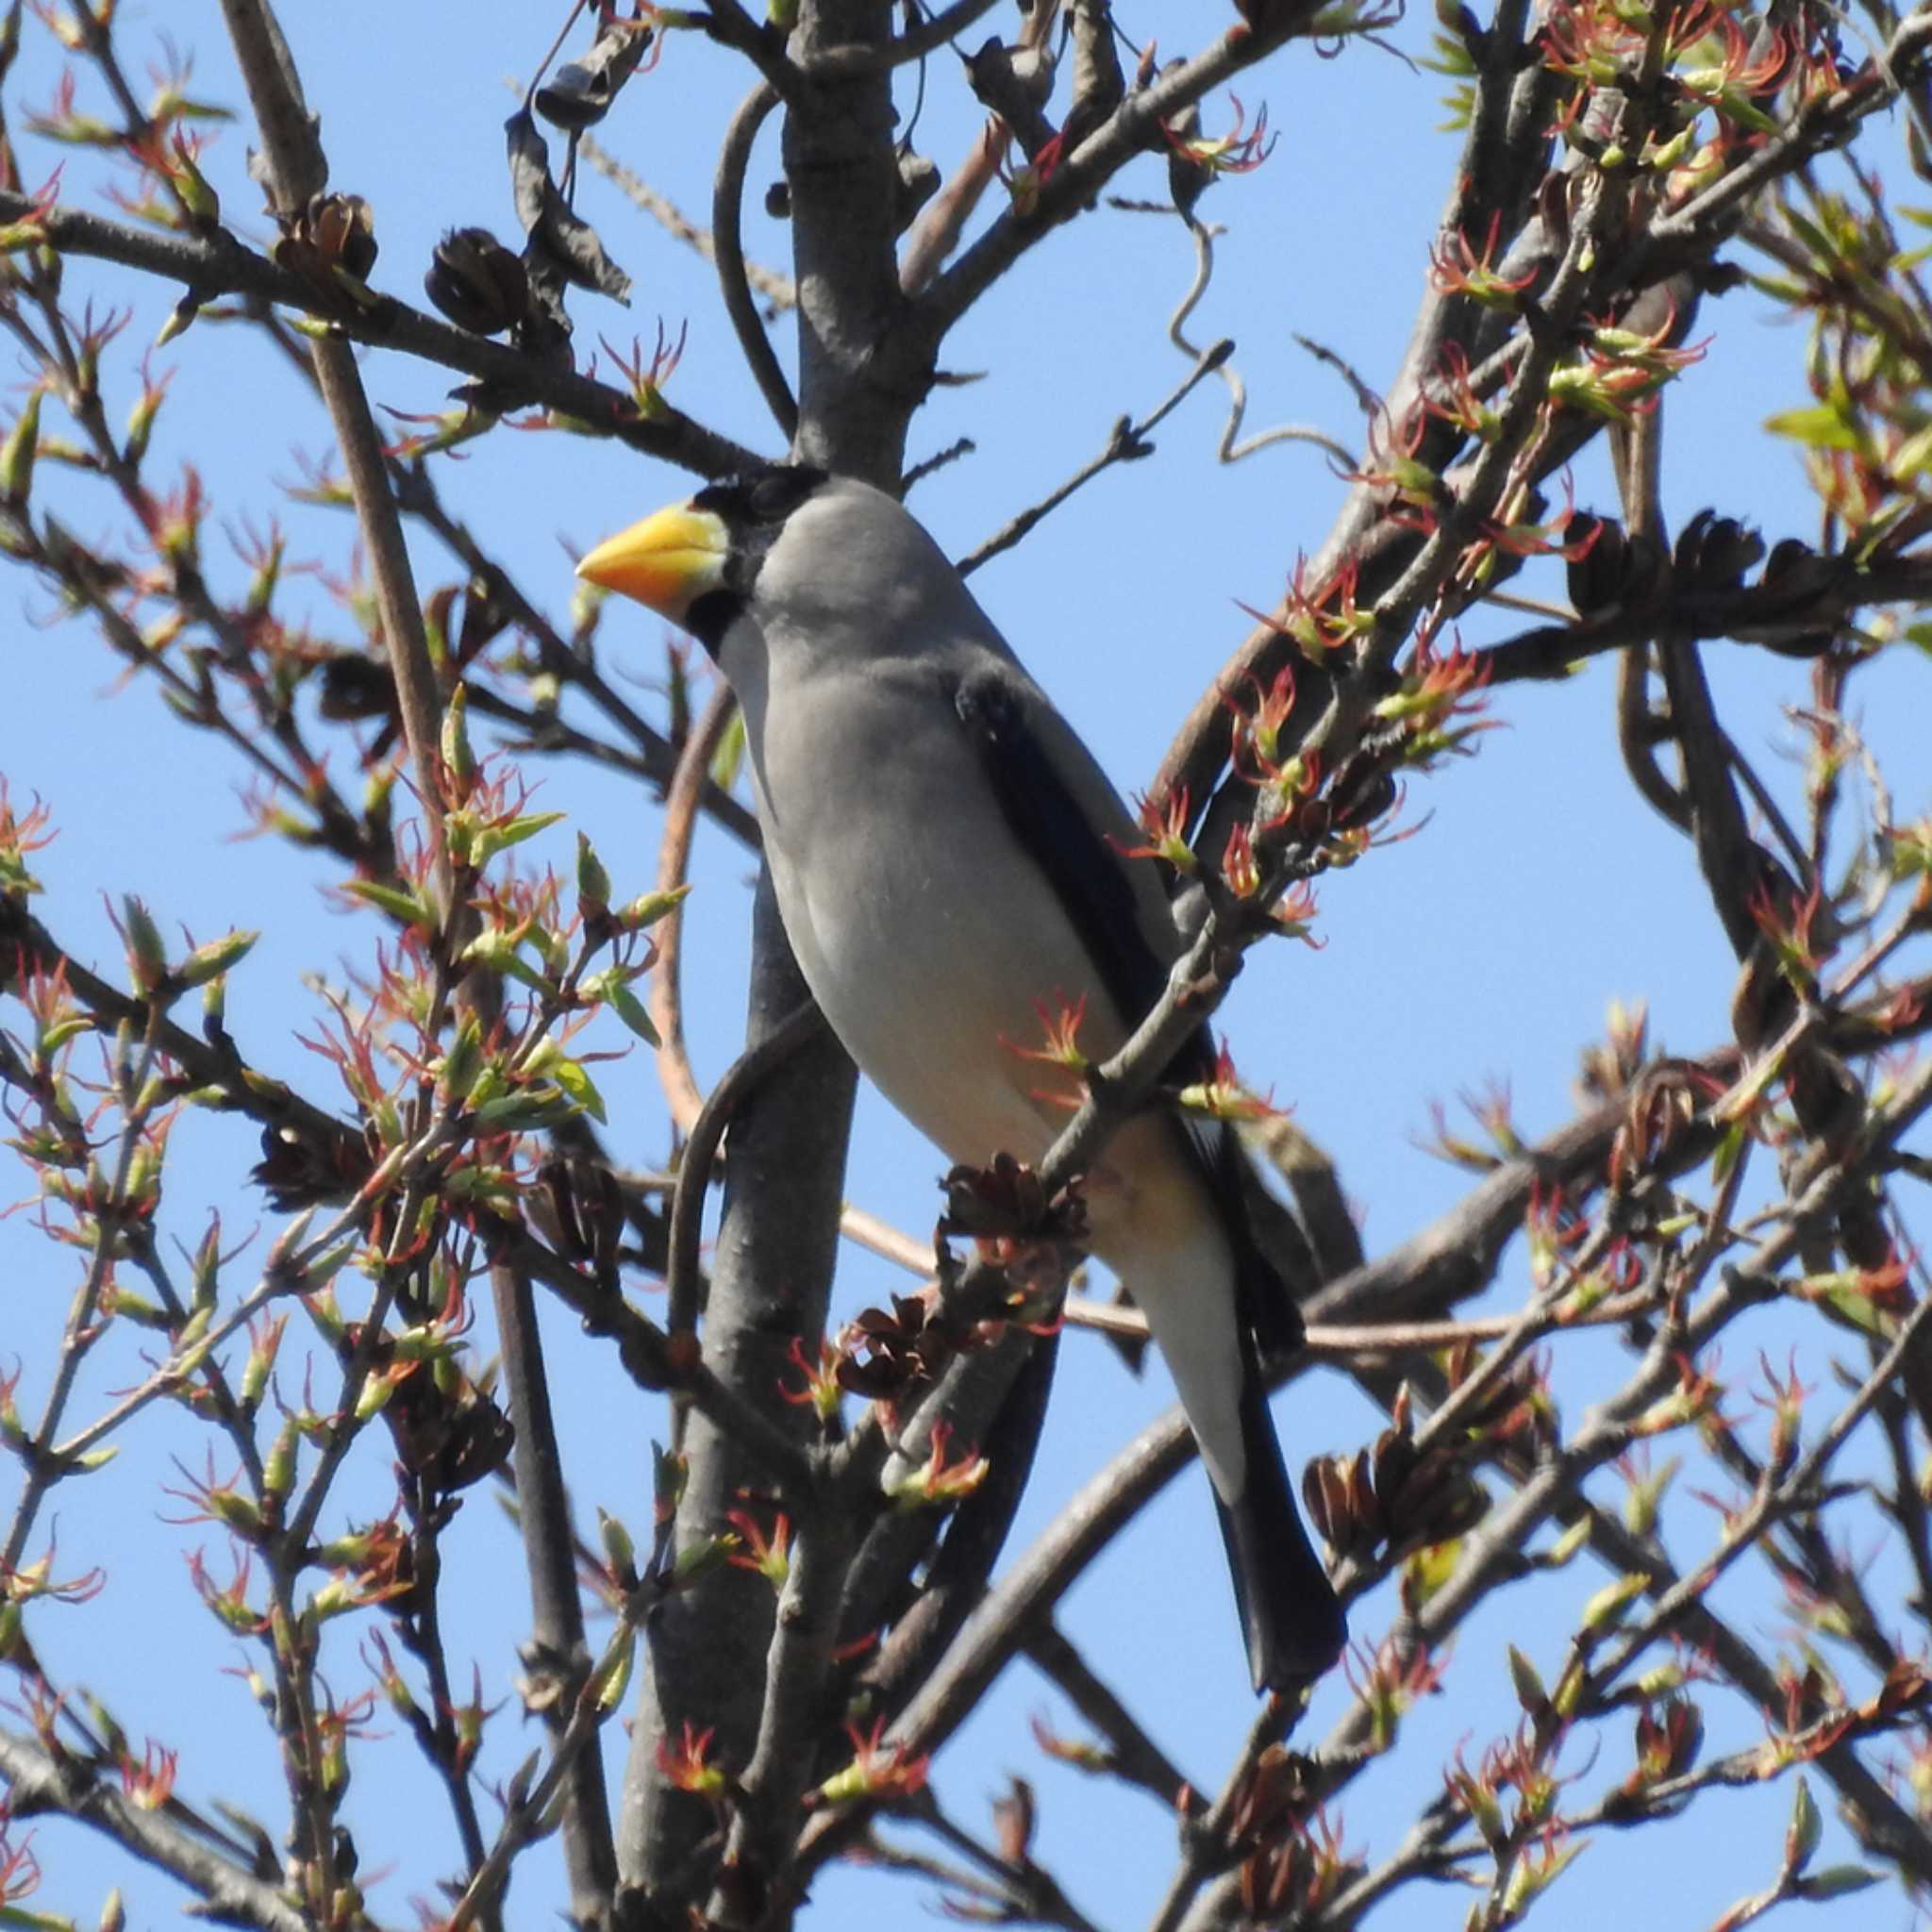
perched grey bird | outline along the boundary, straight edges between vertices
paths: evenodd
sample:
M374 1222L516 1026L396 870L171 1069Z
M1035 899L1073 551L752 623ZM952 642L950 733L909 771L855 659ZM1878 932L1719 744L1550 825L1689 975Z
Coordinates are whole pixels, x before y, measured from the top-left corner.
M779 909L805 979L845 1048L894 1106L956 1161L983 1167L1000 1151L1037 1164L1067 1116L1039 1094L1041 1069L1011 1049L1041 1041L1041 1003L1086 1002L1079 1044L1095 1060L1115 1051L1160 995L1183 945L1155 863L1124 856L1142 836L1091 756L1022 667L932 539L896 501L868 485L803 466L774 468L713 486L605 541L577 566L585 578L635 598L693 633L718 661L742 707L756 806ZM1341 1607L1301 1525L1267 1408L1258 1356L1299 1342L1299 1314L1251 1235L1240 1199L1240 1148L1226 1124L1146 1110L1117 1129L1087 1181L1091 1247L1130 1287L1171 1368L1215 1492L1257 1688L1304 1682L1333 1664L1346 1637ZM1205 1024L1170 1071L1179 1080L1207 1078L1216 1058Z

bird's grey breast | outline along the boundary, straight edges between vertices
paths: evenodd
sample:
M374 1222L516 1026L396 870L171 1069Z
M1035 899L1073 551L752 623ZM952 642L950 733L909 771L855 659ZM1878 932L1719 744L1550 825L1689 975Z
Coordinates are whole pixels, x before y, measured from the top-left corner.
M897 919L944 920L979 899L991 841L1008 837L954 707L957 677L945 663L923 658L891 658L858 664L771 665L761 731L747 733L764 826L774 861L810 888L810 923L880 931L881 943L905 944L908 933L891 927Z

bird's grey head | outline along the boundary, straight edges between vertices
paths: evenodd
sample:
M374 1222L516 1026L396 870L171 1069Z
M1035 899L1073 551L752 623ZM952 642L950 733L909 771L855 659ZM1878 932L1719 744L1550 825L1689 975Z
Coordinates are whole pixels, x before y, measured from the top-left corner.
M893 498L869 485L803 464L767 467L709 485L682 505L665 508L595 548L578 566L579 575L636 598L690 630L716 657L734 626L746 618L767 636L889 638L896 616L935 594L952 594L959 582L926 532Z

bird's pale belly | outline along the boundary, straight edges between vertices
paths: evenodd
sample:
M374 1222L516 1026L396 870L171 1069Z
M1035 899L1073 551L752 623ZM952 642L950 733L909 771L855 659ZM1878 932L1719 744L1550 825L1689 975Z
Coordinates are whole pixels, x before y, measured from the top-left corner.
M861 1069L892 1105L954 1161L984 1167L1000 1152L1035 1165L1043 1158L1080 1097L1077 1077L1064 1068L1024 1055L1046 1044L1038 998L1051 1016L1086 995L1077 1043L1096 1062L1110 1054L1125 1037L1119 1017L1043 880L1032 904L998 908L933 891L927 879L886 864L871 867L865 887L843 867L819 862L798 871L774 855L774 883L802 972L831 1025ZM1224 1265L1225 1244L1215 1209L1190 1163L1175 1158L1173 1124L1146 1113L1118 1129L1086 1184L1094 1252L1129 1279L1169 1272L1161 1257L1185 1254L1184 1276ZM842 891L828 899L825 887L842 876Z
M1120 1041L1120 1024L1069 932L1065 945L1028 943L1064 924L1055 906L996 908L966 902L922 877L874 866L863 880L811 864L808 894L789 867L774 866L780 907L805 977L835 1032L885 1097L955 1160L983 1164L1002 1150L1030 1162L1041 1158L1069 1109L1043 1095L1078 1099L1075 1080L1063 1069L1024 1056L1045 1046L1047 1016L1086 996L1078 1041L1091 1057L1104 1056Z

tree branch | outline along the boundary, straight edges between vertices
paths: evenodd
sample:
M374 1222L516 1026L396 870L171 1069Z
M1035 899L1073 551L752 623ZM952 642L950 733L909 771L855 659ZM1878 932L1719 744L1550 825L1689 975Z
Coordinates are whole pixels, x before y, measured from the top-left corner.
M206 1902L211 1915L233 1924L261 1928L261 1932L313 1932L308 1917L285 1899L279 1887L258 1877L229 1857L202 1843L164 1812L143 1807L80 1763L58 1764L39 1743L0 1729L0 1773L8 1781L9 1806L16 1818L49 1812L71 1818L90 1826L142 1859L172 1874Z
M1223 340L1202 353L1191 372L1164 401L1139 423L1124 415L1114 425L1107 443L1099 453L1038 503L1022 511L956 564L960 576L968 576L992 558L1018 544L1046 517L1091 479L1117 462L1140 459L1154 453L1154 447L1145 437L1187 397L1200 382L1224 363L1235 347L1231 340Z
M1272 8L1266 25L1224 33L1209 48L1161 75L1145 89L1128 95L1111 115L1055 169L1024 211L1009 209L914 302L910 333L933 346L991 286L1053 229L1089 207L1114 174L1138 153L1160 147L1160 125L1216 87L1309 30L1319 9L1303 0Z
M741 472L766 458L702 426L669 405L646 418L626 392L573 371L550 369L510 346L470 334L387 295L368 311L328 304L311 286L224 233L212 238L149 232L58 205L39 215L25 196L0 192L0 221L33 221L58 253L110 261L185 285L201 301L226 294L253 296L317 318L344 339L421 358L470 376L487 387L498 410L534 404L708 479Z

